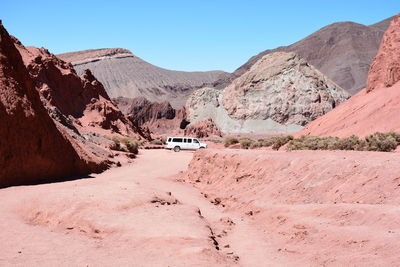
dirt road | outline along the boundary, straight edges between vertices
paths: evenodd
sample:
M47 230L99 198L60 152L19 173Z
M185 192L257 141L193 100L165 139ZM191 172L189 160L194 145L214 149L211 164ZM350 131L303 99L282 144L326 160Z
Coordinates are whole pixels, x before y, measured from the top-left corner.
M229 216L208 200L196 189L190 185L174 181L168 177L185 170L194 152L182 152L178 153L162 150L142 151L134 163L119 168L115 168L89 178L56 183L13 187L0 190L0 227L2 231L0 238L0 265L30 266L34 265L47 266L220 266L244 265L249 266L266 266L257 260L262 255L268 255L268 247L246 223L239 218ZM232 231L234 225L238 230Z

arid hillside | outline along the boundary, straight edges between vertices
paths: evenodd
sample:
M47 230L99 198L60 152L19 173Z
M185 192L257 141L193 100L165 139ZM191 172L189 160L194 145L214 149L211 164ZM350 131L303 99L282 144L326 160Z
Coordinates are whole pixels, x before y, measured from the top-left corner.
M266 50L251 58L243 65L236 70L229 78L226 77L215 84L219 87L224 87L237 77L249 70L259 59L268 54L280 51L285 52L294 52L306 60L333 81L346 90L351 94L355 94L365 87L367 75L370 65L378 50L382 37L393 17L368 26L352 22L341 22L332 24L325 27L297 42L288 46L279 47L275 49Z
M122 97L134 98L142 96L151 101L163 102L164 101L170 102L174 108L180 108L185 105L185 101L193 90L206 86L210 86L213 82L227 74L221 71L195 72L188 72L168 70L153 65L132 54L129 50L117 48L115 49L97 49L67 53L58 55L63 60L72 63L77 72L81 75L85 69L90 69L93 73L105 87L109 96L113 98Z
M353 135L363 136L377 132L400 131L400 118L398 115L400 111L400 39L400 17L398 14L391 23L383 38L379 51L369 71L368 78L367 88L363 90L332 111L312 122L302 131L297 135L308 135L337 136L341 137Z

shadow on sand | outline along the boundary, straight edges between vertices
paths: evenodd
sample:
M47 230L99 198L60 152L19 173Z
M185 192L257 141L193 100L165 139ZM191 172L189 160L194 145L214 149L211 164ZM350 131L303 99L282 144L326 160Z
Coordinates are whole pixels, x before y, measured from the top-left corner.
M95 178L94 176L90 175L80 175L78 176L67 177L55 179L45 179L33 182L28 182L11 185L5 186L0 186L0 189L9 188L9 187L26 186L38 185L49 184L67 182L76 180L87 179Z

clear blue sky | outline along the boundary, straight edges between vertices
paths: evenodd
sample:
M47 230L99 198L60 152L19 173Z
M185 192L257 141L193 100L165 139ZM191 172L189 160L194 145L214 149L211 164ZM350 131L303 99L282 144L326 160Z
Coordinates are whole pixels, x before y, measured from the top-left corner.
M53 53L58 53L97 48L120 47L129 49L136 55L153 64L170 69L191 71L198 70L218 70L233 71L252 56L264 50L290 44L331 23L341 21L352 21L364 24L372 24L400 12L400 0L384 0L370 1L366 0L306 1L210 0L121 1L81 0L57 1L29 0L25 1L13 0L0 0L0 18L10 33L20 39L24 44L47 48Z

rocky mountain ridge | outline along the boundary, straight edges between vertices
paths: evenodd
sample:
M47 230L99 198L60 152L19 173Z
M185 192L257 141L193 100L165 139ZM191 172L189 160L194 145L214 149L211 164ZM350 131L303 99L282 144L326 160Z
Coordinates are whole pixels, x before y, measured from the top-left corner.
M296 135L333 136L346 137L351 135L364 136L378 132L400 131L400 120L398 115L400 112L400 56L400 15L397 15L391 23L382 40L379 51L369 71L367 88L355 95L335 109L312 122L302 131Z
M167 101L175 108L180 108L185 105L185 101L192 91L201 87L208 86L227 73L220 71L196 72L188 72L168 70L153 65L132 54L129 50L117 48L115 49L98 49L67 53L57 55L62 59L73 64L79 75L82 75L85 69L90 69L93 73L104 85L109 96L113 98L122 97L133 98L143 96L151 101L160 102Z
M251 58L244 64L237 69L232 75L224 77L215 83L218 88L222 88L228 85L232 81L250 69L253 64L254 64L265 55L276 52L294 52L306 60L333 81L346 90L351 94L355 94L365 87L368 72L370 65L378 50L380 42L385 31L389 25L391 17L375 24L368 26L352 22L340 22L331 24L326 26L295 43L288 46L284 46L273 49L266 50Z

